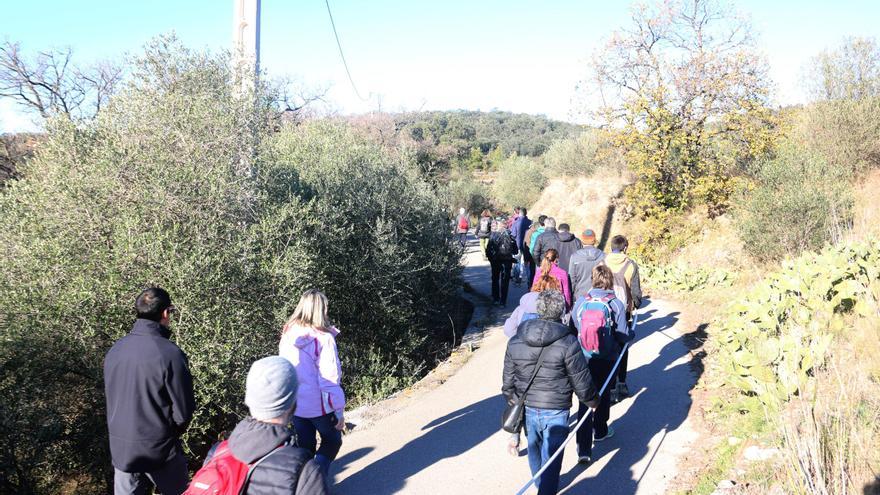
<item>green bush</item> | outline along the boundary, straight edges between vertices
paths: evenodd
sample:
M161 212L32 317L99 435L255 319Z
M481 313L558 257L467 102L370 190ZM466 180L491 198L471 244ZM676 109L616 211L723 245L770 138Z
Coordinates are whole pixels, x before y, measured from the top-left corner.
M603 131L594 129L586 131L575 137L556 139L542 157L545 168L545 174L550 177L587 177L592 175L596 169L603 168L620 171L626 167L624 154L621 149L613 145L609 135Z
M722 269L713 269L701 267L694 267L681 263L661 265L656 265L649 263L639 262L640 272L644 285L666 291L687 293L711 287L730 287L736 279L735 273Z
M478 215L485 209L492 211L494 208L491 199L488 197L491 192L488 186L482 184L474 178L466 176L461 176L451 181L448 185L445 190L450 211L452 211L457 214L458 208L463 207L471 214Z
M180 312L173 324L173 338L189 356L199 409L184 440L193 467L216 437L246 412L242 403L244 377L252 360L276 352L280 328L304 288L315 286L326 291L331 300L331 318L339 324L345 388L355 404L414 381L441 348L430 325L458 283L458 259L449 245L444 203L408 162L395 159L341 127L326 125L286 128L276 135L269 95L240 95L227 58L187 51L168 38L154 41L138 61L130 82L88 129L60 121L53 123L36 157L21 170L21 176L0 193L0 248L5 256L0 268L0 395L0 493L105 492L111 474L104 409L102 360L112 343L128 331L134 319L131 302L142 287L156 284L169 289Z
M737 225L747 251L759 260L776 260L788 255L797 255L806 250L816 250L827 242L837 240L847 226L851 223L853 202L849 185L850 175L843 169L831 166L818 155L796 147L794 143L785 143L780 148L776 157L758 164L756 172L756 185L744 195L737 210Z
M539 197L546 183L546 178L541 167L535 160L525 157L514 155L506 159L501 165L493 189L495 198L503 205L509 207L532 205Z

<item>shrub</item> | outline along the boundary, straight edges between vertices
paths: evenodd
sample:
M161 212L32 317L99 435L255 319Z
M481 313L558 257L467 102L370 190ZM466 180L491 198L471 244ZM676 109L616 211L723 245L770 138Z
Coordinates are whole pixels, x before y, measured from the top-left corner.
M575 137L554 140L547 152L542 156L545 169L545 175L555 178L560 177L590 177L596 169L601 168L617 171L623 171L626 166L622 150L613 144L608 133L601 130L588 130Z
M457 259L449 244L443 202L405 160L399 162L339 126L308 126L271 135L269 97L240 95L227 58L191 52L168 38L154 41L138 61L131 81L87 129L60 121L53 123L35 159L21 170L22 177L0 192L0 249L6 254L0 270L1 336L0 343L0 461L0 491L7 493L57 492L104 492L112 474L107 447L102 375L103 354L132 326L132 299L146 285L167 287L181 313L173 325L173 338L189 356L199 409L183 441L194 466L219 432L230 428L245 411L242 401L245 374L252 360L276 352L280 327L305 287L320 287L331 297L331 318L340 324L345 386L355 403L411 382L440 348L427 327L457 283Z
M808 151L796 148L794 143L787 143L780 147L777 157L759 163L756 175L757 184L743 197L737 213L738 227L748 252L760 260L780 259L786 255L796 255L805 250L813 250L839 238L844 228L851 223L852 198L849 188L849 176L845 170L831 166L821 157Z
M493 188L496 199L503 205L511 208L517 206L527 206L533 204L539 197L546 182L546 178L537 162L532 159L514 155L505 160L500 167L497 179Z
M446 188L445 192L449 209L457 214L458 208L463 207L469 212L477 215L485 209L494 210L491 199L488 197L490 193L489 186L482 184L471 176L462 175L450 182Z

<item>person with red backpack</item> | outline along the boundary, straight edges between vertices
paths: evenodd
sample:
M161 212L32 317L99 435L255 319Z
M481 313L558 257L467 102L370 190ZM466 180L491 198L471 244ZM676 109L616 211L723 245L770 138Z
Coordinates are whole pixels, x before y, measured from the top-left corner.
M467 234L470 227L469 219L467 214L465 208L460 208L459 214L456 218L456 227L455 232L457 237L460 244L463 248L466 246L467 238Z
M279 356L269 356L253 363L246 379L245 403L248 407L250 415L238 423L229 438L212 447L202 467L195 475L184 495L265 495L328 495L329 491L324 473L319 465L312 458L312 453L295 445L293 430L290 425L296 405L298 383L296 370L288 360Z
M575 303L571 321L576 329L581 348L588 360L588 366L594 387L599 390L611 374L615 362L619 355L622 346L633 339L634 335L628 325L625 304L615 296L612 271L606 266L602 264L595 266L592 273L592 288L585 296L581 296ZM586 424L579 429L576 436L579 463L590 464L591 456L594 430L596 436L595 441L602 441L614 435L614 430L608 424L611 401L611 390L615 385L613 377L608 386L601 396L598 406L594 412L592 425ZM578 413L578 421L588 412L588 406L580 403Z

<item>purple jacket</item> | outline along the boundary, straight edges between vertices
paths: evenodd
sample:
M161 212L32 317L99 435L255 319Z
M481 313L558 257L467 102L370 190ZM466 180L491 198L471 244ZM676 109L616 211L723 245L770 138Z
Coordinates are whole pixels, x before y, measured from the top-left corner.
M565 300L567 310L570 310L572 306L571 294L568 276L567 272L558 266L558 264L554 262L550 271L550 275L559 280L562 288L562 292ZM540 270L537 270L533 281L533 285L537 282L541 275Z
M535 292L528 292L521 297L518 305L504 324L504 334L509 338L513 337L517 333L517 329L522 320L523 316L527 313L537 313L536 305L539 293Z
M340 331L333 326L327 332L308 327L292 325L285 328L279 346L279 355L289 360L296 369L299 383L295 415L304 418L315 418L334 412L341 421L343 412L346 401L340 382L342 374L335 337Z

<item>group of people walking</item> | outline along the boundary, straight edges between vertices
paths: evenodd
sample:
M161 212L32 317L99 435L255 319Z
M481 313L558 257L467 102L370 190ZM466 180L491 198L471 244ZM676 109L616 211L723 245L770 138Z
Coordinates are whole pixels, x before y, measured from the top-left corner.
M321 495L329 493L328 481L329 467L341 447L346 399L340 383L342 373L335 339L339 332L328 318L328 300L324 294L314 288L305 292L282 330L277 355L262 358L252 364L246 378L244 402L250 413L235 426L229 438L213 446L191 482L180 439L196 411L193 383L185 353L169 339L172 321L177 311L167 290L156 287L144 290L134 301L137 318L131 331L115 343L105 357L104 375L111 458L114 469L114 494L146 494L151 484L163 495L227 493Z
M506 306L511 273L515 282L524 274L532 285L504 324L504 333L510 338L505 356L502 391L509 405L520 401L525 405L523 421L530 469L534 475L543 467L569 434L570 411L573 393L578 399L578 422L592 409L592 421L587 421L576 433L578 463L589 464L592 460L592 445L616 435L609 423L611 404L630 395L627 384L628 346L623 345L634 339L633 312L643 303L638 266L627 254L628 240L619 234L611 239L609 254L598 248L595 231L587 228L578 238L571 234L569 224L557 224L555 219L541 214L535 223L528 219L526 208L517 208L510 220L494 219L488 211L483 212L475 234L481 239L481 249L491 265L492 296L497 305ZM560 454L546 469L536 482L540 495L557 493L562 460ZM512 455L519 455L520 432L511 434L508 449ZM609 386L599 395L607 380Z

